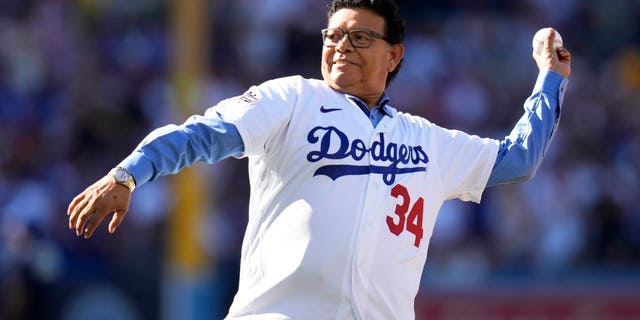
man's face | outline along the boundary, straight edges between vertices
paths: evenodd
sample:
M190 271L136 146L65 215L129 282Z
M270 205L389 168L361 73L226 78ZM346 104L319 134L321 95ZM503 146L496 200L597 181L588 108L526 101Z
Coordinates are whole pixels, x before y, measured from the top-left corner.
M400 61L404 52L402 44L391 45L383 39L376 38L369 48L354 48L346 36L334 47L323 47L322 60L322 74L324 79L333 89L354 95L366 101L379 98L384 90L388 73L394 70ZM337 11L329 20L327 28L338 28L348 32L355 29L364 29L373 31L384 35L385 23L384 18L367 9L359 8L345 8Z

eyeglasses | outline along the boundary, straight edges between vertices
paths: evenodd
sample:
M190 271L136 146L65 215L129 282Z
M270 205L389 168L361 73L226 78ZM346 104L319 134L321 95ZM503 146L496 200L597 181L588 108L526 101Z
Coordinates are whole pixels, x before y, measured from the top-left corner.
M375 39L377 38L386 40L386 37L383 35L374 31L365 29L356 29L347 31L337 28L332 28L328 29L322 29L321 31L323 38L323 45L327 47L336 47L346 34L351 45L356 48L366 48L370 47Z

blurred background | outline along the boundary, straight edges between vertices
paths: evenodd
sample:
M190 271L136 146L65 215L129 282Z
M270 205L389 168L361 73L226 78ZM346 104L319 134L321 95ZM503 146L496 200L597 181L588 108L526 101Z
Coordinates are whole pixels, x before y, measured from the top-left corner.
M145 0L0 0L0 319L220 319L225 315L237 285L241 241L247 219L248 185L245 160L228 159L214 165L197 165L177 176L165 177L136 189L128 217L115 235L109 235L104 224L90 240L79 239L67 227L66 209L72 198L119 163L151 129L167 124L183 122L191 114L200 114L223 98L241 94L250 86L277 77L295 74L320 78L321 29L326 25L326 1L310 0L167 1ZM524 184L487 189L481 206L454 201L443 206L434 234L416 307L417 319L640 319L640 16L640 0L411 1L398 1L407 24L405 67L388 90L395 108L423 116L442 126L499 139L505 136L522 113L522 104L531 91L538 72L531 55L531 37L541 27L554 26L573 55L573 72L564 105L560 129L536 178Z

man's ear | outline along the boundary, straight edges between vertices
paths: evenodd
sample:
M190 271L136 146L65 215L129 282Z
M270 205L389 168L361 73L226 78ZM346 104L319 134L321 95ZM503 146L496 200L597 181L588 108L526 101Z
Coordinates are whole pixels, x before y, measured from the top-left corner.
M404 48L403 44L395 44L391 45L389 62L387 67L387 71L389 72L393 72L400 63L404 55L405 48Z

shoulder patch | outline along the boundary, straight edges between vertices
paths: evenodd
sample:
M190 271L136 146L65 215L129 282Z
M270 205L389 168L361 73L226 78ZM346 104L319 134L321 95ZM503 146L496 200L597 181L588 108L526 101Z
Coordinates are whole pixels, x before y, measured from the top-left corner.
M254 104L260 101L262 99L257 91L253 89L250 89L247 91L242 95L237 97L238 101L240 102L250 104Z

